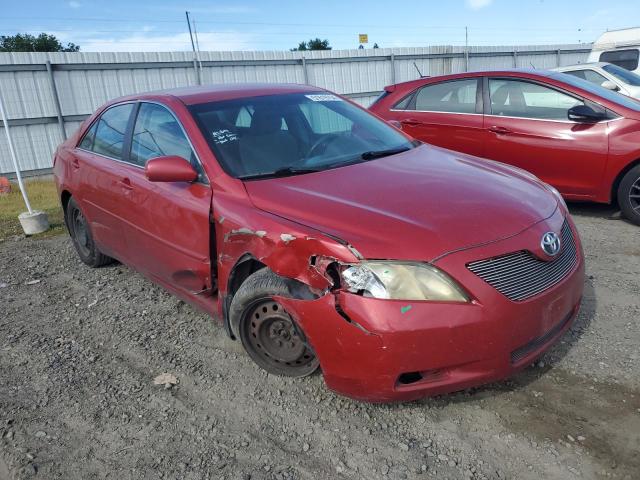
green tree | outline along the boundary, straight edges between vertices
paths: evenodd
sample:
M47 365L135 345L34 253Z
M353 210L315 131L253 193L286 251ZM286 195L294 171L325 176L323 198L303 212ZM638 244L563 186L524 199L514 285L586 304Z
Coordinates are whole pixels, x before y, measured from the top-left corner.
M79 46L73 43L68 43L64 45L53 35L42 33L37 36L27 34L18 34L11 36L0 36L0 52L76 52L80 50Z
M291 49L291 51L300 51L321 50L330 50L333 48L329 45L329 41L326 39L322 41L319 37L314 39L310 39L308 42L304 41L299 43L298 47Z

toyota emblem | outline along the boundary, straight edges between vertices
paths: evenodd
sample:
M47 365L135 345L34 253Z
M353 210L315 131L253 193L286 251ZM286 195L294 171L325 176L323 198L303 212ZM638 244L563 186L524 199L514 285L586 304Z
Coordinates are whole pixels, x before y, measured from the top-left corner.
M542 236L541 245L544 252L548 255L552 257L556 256L560 252L561 246L561 242L560 238L556 233L552 232L547 232Z

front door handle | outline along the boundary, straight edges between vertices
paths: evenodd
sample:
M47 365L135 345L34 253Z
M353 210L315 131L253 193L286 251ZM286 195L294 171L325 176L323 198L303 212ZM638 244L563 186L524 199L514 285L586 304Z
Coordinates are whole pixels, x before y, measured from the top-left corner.
M80 166L79 161L78 159L74 157L71 163L73 168L75 169L79 169Z
M126 189L128 190L132 190L133 187L132 186L130 179L125 177L126 178L121 179L120 182L121 186Z
M492 126L488 128L488 130L499 135L503 135L513 133L510 129L504 127L498 126Z
M413 126L417 126L422 124L422 122L418 120L414 119L405 119L407 120L402 120L401 123L402 125Z

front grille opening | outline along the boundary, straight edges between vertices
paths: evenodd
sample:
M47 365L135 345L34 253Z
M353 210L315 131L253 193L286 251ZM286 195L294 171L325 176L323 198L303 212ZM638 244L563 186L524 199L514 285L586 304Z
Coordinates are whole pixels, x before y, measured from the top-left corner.
M557 324L541 336L532 340L526 344L515 350L511 354L511 364L517 364L527 357L547 344L561 331L562 331L573 316L575 312L575 308Z
M398 383L402 385L409 385L415 383L423 379L421 372L408 372L400 375L398 379Z
M570 225L566 220L563 225L561 234L562 242L562 250L556 259L549 261L544 261L537 258L527 251L520 251L489 259L468 263L467 268L512 301L517 302L523 301L541 293L562 281L574 268L578 262L577 248Z

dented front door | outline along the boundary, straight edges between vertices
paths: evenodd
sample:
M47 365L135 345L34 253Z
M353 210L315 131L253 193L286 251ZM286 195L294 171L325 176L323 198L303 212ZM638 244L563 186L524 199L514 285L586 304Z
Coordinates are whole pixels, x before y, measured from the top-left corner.
M198 293L211 289L209 238L209 216L211 197L209 186L201 183L158 183L148 182L141 170L131 181L129 218L131 223L126 233L131 262L135 264L136 269L187 293Z
M178 155L190 161L199 173L198 181L192 183L184 182L150 182L146 177L142 168L136 169L127 180L129 188L126 194L128 228L126 232L130 261L139 270L157 279L167 287L189 294L206 294L211 288L209 221L211 198L211 188L183 128L174 115L166 106L155 103L142 102L138 110L130 144L130 162L143 167L148 160L166 155Z

